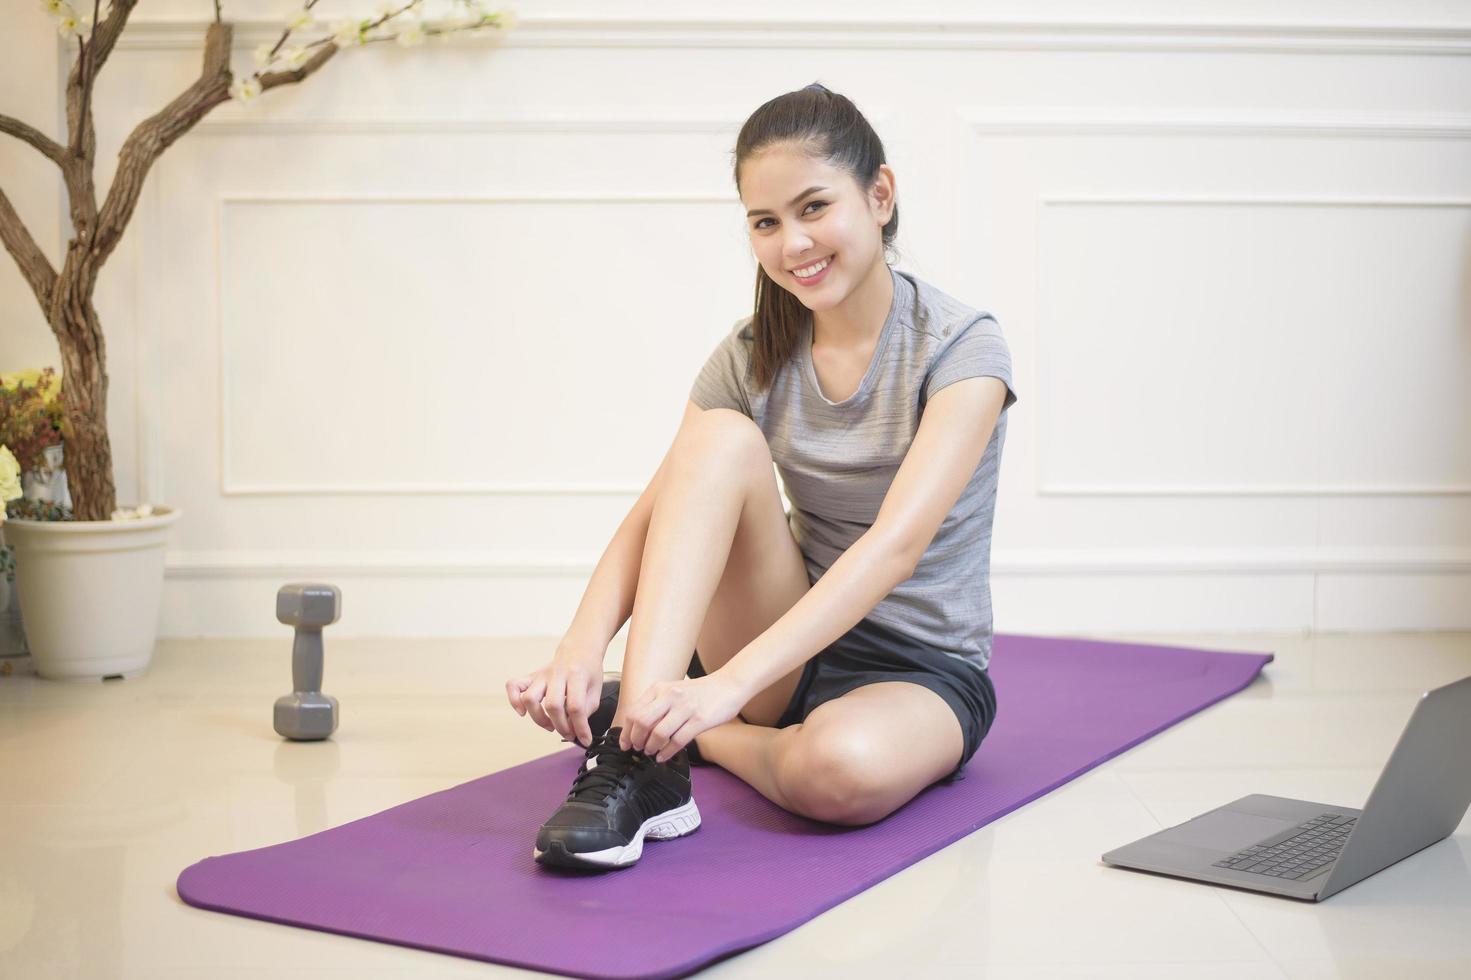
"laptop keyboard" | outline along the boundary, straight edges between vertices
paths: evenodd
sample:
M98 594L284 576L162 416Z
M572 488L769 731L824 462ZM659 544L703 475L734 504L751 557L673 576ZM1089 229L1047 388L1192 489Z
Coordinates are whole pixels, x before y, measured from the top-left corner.
M1352 829L1356 818L1334 813L1326 813L1300 824L1286 839L1267 838L1265 842L1246 848L1217 862L1213 866L1286 879L1299 879L1310 877L1325 865L1336 859L1346 838Z

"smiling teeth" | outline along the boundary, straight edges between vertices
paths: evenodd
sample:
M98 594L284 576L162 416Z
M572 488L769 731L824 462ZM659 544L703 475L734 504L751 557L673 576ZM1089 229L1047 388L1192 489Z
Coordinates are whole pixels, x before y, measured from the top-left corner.
M809 278L815 275L827 266L831 260L831 256L820 262L803 269L794 270L794 274L800 278Z

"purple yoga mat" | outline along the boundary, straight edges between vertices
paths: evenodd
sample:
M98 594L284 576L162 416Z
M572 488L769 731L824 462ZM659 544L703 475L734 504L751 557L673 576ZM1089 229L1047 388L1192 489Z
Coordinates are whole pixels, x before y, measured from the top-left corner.
M610 873L544 869L531 854L538 827L564 800L583 755L573 747L294 841L202 860L181 872L176 886L183 901L202 908L559 974L601 978L680 976L784 934L835 905L1248 685L1273 655L1001 634L995 637L990 671L999 699L996 721L959 782L932 785L883 822L856 828L820 823L786 812L717 766L692 770L703 826L686 838L647 842L639 863Z

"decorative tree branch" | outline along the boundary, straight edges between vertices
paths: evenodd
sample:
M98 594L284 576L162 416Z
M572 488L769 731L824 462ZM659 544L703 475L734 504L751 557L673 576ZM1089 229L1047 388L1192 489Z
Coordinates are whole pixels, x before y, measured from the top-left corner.
M7 250L16 260L24 279L38 298L49 297L56 278L56 274L49 261L34 241L5 194L0 189L0 238Z
M62 162L66 149L36 129L12 117L0 114L0 133L9 133L32 145L47 157L58 164Z
M136 206L147 172L162 153L214 107L230 99L229 88L232 78L229 63L233 32L233 25L217 22L209 25L206 31L202 71L198 79L159 112L140 123L126 139L120 151L117 171L100 213L93 248L96 262L103 262L117 245Z
M101 0L94 0L90 36L82 39L78 24L86 22L59 0L51 4L65 32L75 32L79 40L78 57L68 77L65 95L68 138L65 146L16 118L0 114L0 130L31 145L61 168L74 232L59 272L54 269L1 189L0 194L0 241L14 258L57 339L63 364L61 398L68 484L77 520L107 520L116 508L112 457L106 422L105 338L92 300L100 270L120 241L137 205L149 170L161 154L219 104L239 97L243 102L269 89L300 82L321 69L342 47L395 38L408 45L433 35L490 27L503 32L515 22L511 12L490 13L479 8L480 0L454 0L469 11L447 22L448 28L422 29L417 21L400 35L367 37L368 33L419 5L423 0L406 0L404 5L375 19L349 19L336 28L335 35L289 51L294 66L235 82L230 66L234 26L223 21L219 0L214 0L215 20L206 29L200 77L159 111L136 126L121 145L114 179L99 210L94 183L95 132L91 110L93 86L139 0L111 0L107 18L97 23ZM264 59L272 60L293 29L309 23L308 13L318 0L309 0Z

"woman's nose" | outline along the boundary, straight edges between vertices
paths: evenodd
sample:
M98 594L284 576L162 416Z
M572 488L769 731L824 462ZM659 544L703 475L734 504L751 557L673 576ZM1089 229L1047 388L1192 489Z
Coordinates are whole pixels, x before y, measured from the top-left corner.
M788 269L798 265L806 258L812 255L812 238L803 238L802 243L797 243L793 241L781 255Z
M790 236L785 243L783 253L786 263L789 268L811 253L813 244L809 236L802 235Z

